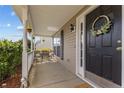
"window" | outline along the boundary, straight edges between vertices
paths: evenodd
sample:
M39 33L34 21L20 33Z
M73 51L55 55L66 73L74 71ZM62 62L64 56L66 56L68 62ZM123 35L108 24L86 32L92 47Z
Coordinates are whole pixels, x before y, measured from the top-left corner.
M61 57L62 61L64 58L64 31L62 29L62 31L56 34L55 35L53 38L53 46L55 55L58 55L56 56Z

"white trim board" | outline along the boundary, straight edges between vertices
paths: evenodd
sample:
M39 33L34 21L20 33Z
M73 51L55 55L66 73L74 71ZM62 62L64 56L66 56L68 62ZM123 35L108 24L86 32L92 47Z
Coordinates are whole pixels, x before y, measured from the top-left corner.
M82 67L78 67L80 66L80 44L81 40L80 37L81 39L80 32L81 26L80 28L81 25L79 24L83 23L83 20L81 19L77 19L76 22L77 27L76 28L76 75L81 78L84 77L83 73L85 72L81 72L84 70L81 70L85 67L84 66L83 64Z
M124 33L124 4L122 7L122 86L124 89L124 35L123 37Z
M85 77L85 51L83 51L83 65L82 72L82 76L79 76L77 71L78 67L77 69L78 65L77 67L80 58L79 53L80 53L79 49L80 51L79 43L80 39L78 35L79 34L79 30L77 29L76 30L76 75L83 80L89 83L94 87L100 87L94 83L86 78ZM78 29L79 24L78 26L79 22L79 20L83 20L83 35L84 33L83 40L83 45L85 45L85 33L84 35L85 31L85 16L92 11L98 7L100 5L95 6L91 6L80 15L76 18L76 25ZM120 87L124 87L124 35L123 37L124 33L124 6L122 6L122 86ZM83 50L85 50L85 47L83 47Z

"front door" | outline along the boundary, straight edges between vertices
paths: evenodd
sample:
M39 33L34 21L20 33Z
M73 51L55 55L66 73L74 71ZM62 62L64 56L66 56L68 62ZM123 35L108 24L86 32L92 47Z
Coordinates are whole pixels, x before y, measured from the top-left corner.
M121 42L122 24L122 19L121 6L106 5L104 6L100 6L91 12L86 16L86 71L90 72L105 79L106 79L119 85L121 85ZM107 22L107 18L109 18L110 23L111 21L111 25L110 27L109 25L107 30L103 30L104 31L100 34L98 31L101 30L101 26L105 26L105 22ZM96 31L97 31L97 33L95 32L95 34L90 31ZM104 17L98 18L102 15L104 15ZM105 35L103 32L105 31L106 31Z

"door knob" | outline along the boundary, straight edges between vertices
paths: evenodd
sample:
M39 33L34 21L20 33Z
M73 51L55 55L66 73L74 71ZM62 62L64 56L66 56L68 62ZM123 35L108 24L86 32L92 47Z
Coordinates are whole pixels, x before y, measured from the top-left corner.
M122 47L117 47L116 49L117 51L121 51L122 49Z

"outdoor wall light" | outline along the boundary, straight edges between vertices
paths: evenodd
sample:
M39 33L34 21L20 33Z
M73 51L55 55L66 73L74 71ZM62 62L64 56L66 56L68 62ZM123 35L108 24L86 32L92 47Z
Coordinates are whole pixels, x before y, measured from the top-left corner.
M69 28L71 32L75 32L75 30L76 26L74 24L70 24Z

